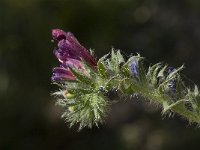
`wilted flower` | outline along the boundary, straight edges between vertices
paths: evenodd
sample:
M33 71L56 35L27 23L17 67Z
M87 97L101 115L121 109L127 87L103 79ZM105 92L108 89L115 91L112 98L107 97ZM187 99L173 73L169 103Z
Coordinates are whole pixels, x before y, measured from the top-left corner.
M61 63L60 67L57 67L53 69L53 72L52 81L56 81L57 82L65 80L75 80L75 78L73 74L70 70L70 68L80 69L84 70L85 69L83 66L82 61L84 61L94 69L96 69L97 63L95 59L86 48L83 47L74 36L72 33L68 32L67 33L62 30L58 29L53 29L52 32L52 36L54 40L58 42L58 44L56 48L54 49L54 53L55 55Z

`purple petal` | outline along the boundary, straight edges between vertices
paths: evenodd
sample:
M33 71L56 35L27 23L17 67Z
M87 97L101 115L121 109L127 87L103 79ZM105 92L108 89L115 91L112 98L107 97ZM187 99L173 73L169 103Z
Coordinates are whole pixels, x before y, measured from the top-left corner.
M69 50L73 50L73 52L79 56L79 57L84 59L86 62L92 66L95 66L93 67L97 66L97 63L95 59L86 48L83 47L78 41L72 33L68 32L67 31L66 41L67 45L68 43L71 49Z
M68 55L64 57L70 57L74 59L78 59L80 60L82 58L88 63L92 66L97 66L97 63L95 59L86 48L83 47L74 36L71 32L64 33L66 32L63 31L58 29L54 29L53 31L52 29L52 34L53 38L59 41L58 44L58 48L62 50L63 51L62 53L66 52Z
M86 62L92 66L96 66L97 64L96 60L94 58L87 49L82 46L73 35L72 33L68 32L66 37L66 41L65 39L59 41L58 44L58 50L59 48L62 52L63 53L67 53L67 56L64 57L67 57L75 59L81 60L81 58L86 61Z
M63 63L70 59L74 59L78 61L82 60L78 57L76 56L78 55L75 55L69 52L68 50L54 49L53 54L54 52L54 54L58 59L61 63Z
M53 54L54 52L54 54L62 64L63 61L66 61L68 56L67 57L67 53L63 53L65 52L58 50L60 49L54 49Z
M63 40L61 39L66 39L67 33L62 30L58 29L53 29L52 31L52 35L53 39L54 39L58 41Z
M53 73L55 73L60 74L58 73L63 74L67 74L67 71L69 71L65 68L60 67L57 67L53 68Z
M66 40L62 40L58 42L58 48L60 52L65 53L65 57L76 59L80 60L79 50L78 52L77 49L74 49L71 43L70 43Z
M56 81L71 80L75 80L75 78L72 73L72 72L64 68L58 67L54 68L53 67L53 72L52 81Z
M79 69L83 69L84 68L81 62L82 61L76 60L78 59L73 59L69 58L66 62L62 63L67 67L69 67Z
M69 67L73 68L80 69L84 72L87 72L84 67L81 61L83 61L82 60L86 62L90 65L95 69L96 69L97 65L97 63L95 59L86 48L83 47L74 36L72 33L68 32L67 33L62 30L58 29L53 29L52 32L52 38L58 42L57 48L54 49L54 53L55 55L61 63L60 67L54 68L53 71L52 81L61 82L59 81L70 80L74 80L76 79L73 74L70 70Z

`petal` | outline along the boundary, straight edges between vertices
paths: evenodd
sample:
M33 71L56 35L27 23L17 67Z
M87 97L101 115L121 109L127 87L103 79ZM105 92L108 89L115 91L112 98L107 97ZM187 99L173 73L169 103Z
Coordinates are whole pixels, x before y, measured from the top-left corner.
M71 80L75 80L75 78L72 73L72 72L64 68L60 67L57 67L53 68L53 74L51 79L53 80L51 81L56 81Z
M67 68L60 67L56 67L54 68L53 69L53 73L62 74L67 74L69 70L65 69Z
M137 76L138 74L138 69L139 71L138 64L138 60L137 59L133 59L130 63L130 66L129 66L131 74L134 76Z
M67 33L59 29L53 29L52 31L52 35L54 39L58 41L58 47L55 51L54 49L54 53L61 63L63 63L69 59L83 60L94 68L98 67L97 66L97 62L93 56L90 53L87 49L82 46L71 32L67 32Z
M68 55L65 57L69 58L78 59L80 60L80 58L79 51L77 49L73 48L72 44L70 43L68 43L70 42L66 40L62 40L58 42L58 48L60 52L65 53Z
M73 59L80 60L79 56L78 58L77 55L75 55L71 53L67 50L63 50L56 48L55 48L53 52L54 54L58 59L61 63L63 63L67 61L69 59Z
M63 40L61 39L66 39L67 33L62 30L58 29L53 29L52 31L52 35L53 39L54 39L58 41Z
M55 82L60 82L68 80L75 80L75 77L67 76L68 75L64 75L56 76L58 75L53 75L51 78L52 81Z
M81 61L74 59L69 58L65 63L66 66L78 69L83 69L84 68L81 62Z
M54 54L62 64L63 61L66 61L68 56L66 55L68 54L64 53L58 49L54 49L53 54L54 52Z
M97 66L97 63L95 59L86 48L82 46L74 36L72 33L68 32L67 31L66 42L69 43L70 43L70 47L71 49L69 50L73 50L79 57L84 59L86 62L92 66Z

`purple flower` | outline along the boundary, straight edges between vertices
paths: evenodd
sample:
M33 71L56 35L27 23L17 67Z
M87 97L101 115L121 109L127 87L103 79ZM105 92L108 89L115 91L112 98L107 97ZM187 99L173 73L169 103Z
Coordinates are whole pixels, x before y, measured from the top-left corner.
M66 39L67 33L62 30L58 29L53 29L52 31L52 35L53 39L59 41L63 39Z
M60 67L57 67L53 69L53 72L52 81L59 82L61 82L65 80L76 80L76 79L73 74L70 70L70 68L73 68L81 70L83 73L87 74L85 69L82 63L82 59L84 61L94 69L96 69L97 65L97 61L95 59L86 48L83 47L74 36L72 33L68 32L67 33L59 29L53 29L52 32L52 36L54 40L58 42L57 46L54 50L54 53L57 58L60 62Z
M97 64L97 62L95 59L86 48L83 47L74 36L72 33L68 32L67 33L59 29L53 29L52 31L52 35L54 40L58 41L58 49L57 47L54 51L54 53L58 59L62 62L62 61L66 61L69 58L80 60L84 60L86 62L94 68L96 68Z
M129 70L130 68L131 75L136 76L138 76L138 69L139 71L138 60L135 58L133 58L130 63L129 66Z
M71 80L75 80L75 78L71 72L72 71L65 69L67 68L60 67L57 67L53 68L53 74L51 79L53 80L51 81L60 82L58 81Z

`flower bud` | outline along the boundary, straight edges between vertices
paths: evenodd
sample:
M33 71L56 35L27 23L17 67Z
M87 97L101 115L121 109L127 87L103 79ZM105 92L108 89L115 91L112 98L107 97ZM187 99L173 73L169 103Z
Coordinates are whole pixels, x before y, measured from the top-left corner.
M64 96L66 96L66 98L71 99L75 97L75 95L70 93L68 93Z

